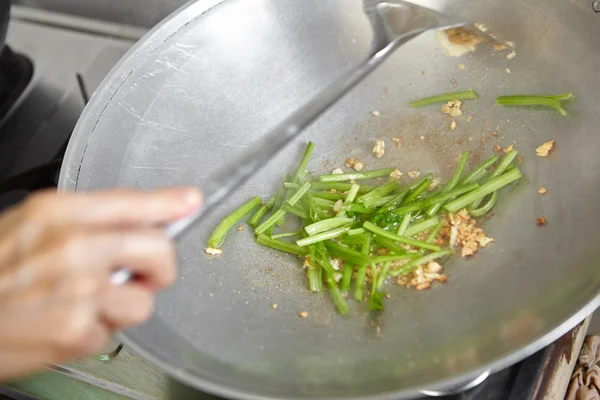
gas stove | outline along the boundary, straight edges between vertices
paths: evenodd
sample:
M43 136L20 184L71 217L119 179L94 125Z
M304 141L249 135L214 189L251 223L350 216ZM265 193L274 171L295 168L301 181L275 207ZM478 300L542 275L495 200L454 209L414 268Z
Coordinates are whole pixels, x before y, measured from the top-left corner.
M69 137L89 97L116 63L146 31L147 29L105 21L83 18L79 8L76 16L19 6L13 7L8 37L8 46L0 54L0 209L22 200L30 191L56 186L58 173ZM162 371L143 360L117 342L113 342L103 355L78 360L68 365L54 366L44 376L0 387L0 398L33 399L97 398L102 399L218 399L186 387L167 377ZM588 326L587 320L558 341L514 366L493 374L474 388L443 398L452 399L516 400L549 398L548 394L564 393ZM175 0L172 9L184 2ZM47 8L51 1L41 2ZM165 13L164 4L159 2Z

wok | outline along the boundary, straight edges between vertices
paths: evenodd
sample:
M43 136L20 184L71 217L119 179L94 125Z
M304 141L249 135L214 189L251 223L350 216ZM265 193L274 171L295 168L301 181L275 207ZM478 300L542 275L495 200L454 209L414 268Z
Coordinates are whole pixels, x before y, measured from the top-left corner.
M600 146L598 102L600 83L596 76L600 66L600 18L587 0L557 2L508 0L501 2L468 0L422 1L415 3L487 25L491 32L516 44L517 55L513 60L484 46L459 58L448 57L432 35L424 34L403 47L305 132L303 139L293 143L179 242L180 277L174 288L158 297L154 317L145 325L122 334L123 342L185 383L222 396L243 399L298 399L302 398L385 399L408 398L424 390L444 390L505 367L540 349L574 326L599 304L600 274L596 273L600 249L596 242L600 160L595 153ZM148 189L181 184L200 184L216 166L226 162L368 54L372 35L360 0L202 0L186 5L148 34L113 70L90 101L72 136L61 173L60 190L85 191L122 186ZM342 165L351 152L370 169L396 165L402 172L414 169L449 176L461 151L471 149L474 163L491 152L494 146L512 144L522 152L525 180L502 195L493 218L481 223L496 242L469 261L457 258L446 264L449 283L421 293L388 284L385 290L392 294L382 315L367 314L358 304L348 318L337 315L328 295L309 294L298 259L256 246L249 230L228 234L223 257L210 258L202 251L210 232L229 211L252 195L269 195L298 160L307 139L318 144L309 169L320 174ZM467 103L457 131L448 130L450 119L435 107L413 110L406 105L409 100L470 87L479 91L481 100ZM497 95L528 93L557 93L571 91L578 97L566 118L550 109L503 108L493 104ZM555 152L547 160L535 156L535 148L547 140L556 140ZM389 141L387 153L380 161L370 154L375 138ZM402 137L402 149L393 148L391 137ZM549 224L541 229L534 222L541 215ZM539 185L549 188L546 196L537 195ZM309 319L298 318L298 311L309 311Z

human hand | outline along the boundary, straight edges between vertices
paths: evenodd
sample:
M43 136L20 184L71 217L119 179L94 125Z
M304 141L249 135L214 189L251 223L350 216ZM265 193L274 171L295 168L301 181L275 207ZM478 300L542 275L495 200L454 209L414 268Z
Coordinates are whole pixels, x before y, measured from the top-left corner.
M189 214L197 209L201 202L201 195L193 189L172 189L155 192L143 192L120 190L85 194L60 194L48 192L33 195L23 203L0 216L0 381L31 373L49 364L63 363L79 357L103 351L113 331L142 323L151 315L154 294L172 284L176 277L174 245L159 227ZM123 265L129 267L136 276L134 281L118 286L110 284L110 274Z

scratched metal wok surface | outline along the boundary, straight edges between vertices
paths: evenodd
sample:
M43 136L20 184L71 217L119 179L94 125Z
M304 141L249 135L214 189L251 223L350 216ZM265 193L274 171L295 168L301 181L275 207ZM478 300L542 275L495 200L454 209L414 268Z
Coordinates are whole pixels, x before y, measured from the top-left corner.
M491 32L516 44L517 56L511 60L485 46L459 58L446 56L431 33L425 34L398 50L375 74L368 78L243 186L179 243L180 277L175 287L159 297L154 318L147 324L124 334L125 342L177 378L208 391L235 398L405 398L420 390L509 365L558 337L597 305L600 286L598 231L600 120L599 105L600 81L594 71L600 70L600 20L587 1L421 1L417 2L488 26ZM73 136L61 176L61 189L83 191L119 186L148 189L181 184L200 184L209 173L249 145L339 75L367 56L372 34L358 0L206 0L187 5L153 31L116 67L90 102ZM296 165L308 139L317 144L309 169L315 173L327 173L353 155L369 169L393 166L403 171L418 170L449 177L462 150L471 149L473 164L489 155L496 144L521 150L525 180L502 192L492 218L481 223L496 242L468 261L458 257L445 264L449 282L424 292L406 290L389 281L384 288L391 296L382 315L367 315L362 304L351 303L353 311L345 318L337 314L328 294L309 294L299 259L255 245L250 229L228 233L222 257L211 258L203 252L207 238L220 219L252 195L269 196ZM569 91L577 96L566 118L550 109L502 108L493 104L497 95L528 93L554 94ZM482 98L465 102L456 131L449 131L450 118L436 106L415 110L408 108L408 100L473 87ZM547 160L535 156L535 148L548 140L556 140L555 150ZM386 141L386 155L379 161L371 152L375 139ZM547 227L536 227L537 216L548 218ZM535 193L539 185L549 189L545 197ZM392 137L402 138L402 149L395 148ZM298 318L299 311L308 311L309 319Z

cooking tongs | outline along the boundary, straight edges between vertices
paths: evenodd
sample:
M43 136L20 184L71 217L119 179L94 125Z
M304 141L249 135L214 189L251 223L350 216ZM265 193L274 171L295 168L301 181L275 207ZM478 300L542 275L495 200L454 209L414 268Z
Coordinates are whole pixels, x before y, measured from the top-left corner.
M374 40L369 57L352 71L347 73L318 94L310 101L278 125L233 162L228 163L219 169L206 180L200 188L204 195L204 205L193 214L165 227L167 235L172 238L178 238L198 222L216 205L257 171L338 100L379 66L393 51L408 41L429 30L444 30L472 25L467 22L457 20L442 13L401 0L364 0L364 10L370 21L374 35ZM115 272L112 277L113 284L121 284L131 279L131 272L125 268Z

